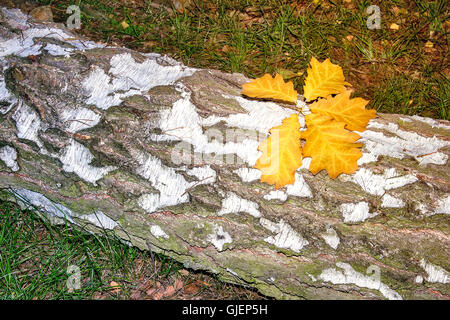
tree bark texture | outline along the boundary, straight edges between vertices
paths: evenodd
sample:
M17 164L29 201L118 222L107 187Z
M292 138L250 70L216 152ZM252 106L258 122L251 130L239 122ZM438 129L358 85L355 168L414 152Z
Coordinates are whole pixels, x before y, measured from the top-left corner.
M450 241L449 237L450 175L448 160L450 149L450 122L420 117L380 113L361 134L364 146L357 173L332 180L324 171L313 176L308 170L308 158L296 173L296 183L278 190L260 181L260 172L252 168L260 153L256 147L267 135L269 130L294 111L283 104L247 99L240 94L242 84L250 80L241 75L189 68L165 56L141 53L124 48L109 47L79 38L63 26L51 23L35 23L18 10L0 9L0 188L7 188L16 195L19 203L33 204L58 224L64 219L95 232L107 229L134 246L163 253L183 263L186 267L215 273L223 280L256 288L263 294L281 299L449 299Z

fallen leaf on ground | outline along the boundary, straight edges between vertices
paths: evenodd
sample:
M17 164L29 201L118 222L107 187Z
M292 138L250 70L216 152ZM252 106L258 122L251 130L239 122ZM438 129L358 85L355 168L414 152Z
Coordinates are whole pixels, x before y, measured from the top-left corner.
M393 23L390 25L390 29L392 30L396 30L394 31L399 30L399 25L395 23Z
M144 292L149 296L153 295L157 289L153 287L149 289Z
M139 284L139 288L143 291L145 291L152 287L153 285L153 280L149 279L151 280L143 281Z
M293 78L302 76L303 74L303 72L301 71L296 73L290 70L279 68L278 70L277 68L277 73L281 75L282 76L284 80L288 80Z
M201 287L201 282L198 280L194 282L189 284L184 287L184 292L188 294L193 295L199 292Z
M143 41L143 46L146 47L150 47L157 46L158 42L154 41L145 41L144 43Z
M400 14L408 14L408 10L404 8L400 8L396 6L394 6L393 8L392 6L392 11L394 14L394 15L398 16Z
M364 131L370 119L376 118L376 110L368 110L364 107L370 102L361 98L350 98L351 92L348 90L333 97L330 97L326 99L322 99L310 105L310 110L314 113L329 116L334 119L345 123L348 130Z
M161 299L163 296L163 292L157 291L159 292L157 292L152 296L153 300L161 300Z
M179 13L183 13L191 3L191 0L171 0L172 4L177 12Z
M184 269L181 269L177 271L182 275L185 276L189 275L189 271L188 271Z
M168 297L169 297L175 294L175 290L174 286L170 285L165 289L164 293L163 291L163 296Z
M210 287L211 285L211 284L205 281L201 281L201 283L205 286Z
M179 290L183 288L184 282L182 280L178 279L176 279L175 282L175 286L176 290Z
M52 10L50 6L39 6L41 7L37 7L30 12L29 15L33 17L35 19L34 20L43 22L47 21L49 22L53 22L53 15Z
M93 295L93 299L95 300L99 300L104 298L103 294L99 292L95 292Z
M224 45L221 50L222 52L227 53L233 51L233 48L232 47L228 45Z

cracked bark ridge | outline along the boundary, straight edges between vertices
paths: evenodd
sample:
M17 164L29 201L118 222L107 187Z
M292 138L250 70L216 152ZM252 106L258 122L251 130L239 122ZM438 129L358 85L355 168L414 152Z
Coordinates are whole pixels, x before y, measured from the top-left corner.
M19 11L1 8L0 17L0 188L10 188L22 205L34 205L58 224L66 219L93 232L109 229L125 241L146 250L149 246L181 262L187 267L212 272L223 280L256 288L263 294L282 299L449 299L450 243L449 239L450 177L448 162L450 150L450 122L414 116L379 114L361 135L364 148L357 173L330 180L324 171L314 176L307 170L309 161L304 159L294 184L276 191L271 186L259 182L260 172L252 168L259 155L257 145L267 137L268 130L294 111L276 103L246 99L240 95L241 85L250 80L241 75L189 68L165 56L141 53L124 48L107 47L75 36L63 26L51 23L37 24Z

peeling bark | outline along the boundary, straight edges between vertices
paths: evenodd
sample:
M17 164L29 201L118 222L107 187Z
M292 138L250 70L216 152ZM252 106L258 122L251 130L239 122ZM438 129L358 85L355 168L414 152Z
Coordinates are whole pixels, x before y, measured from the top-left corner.
M94 233L105 227L133 245L163 253L183 263L187 267L216 273L223 280L257 288L261 293L281 299L449 299L450 241L449 237L450 177L448 158L450 151L450 122L432 119L380 113L362 134L364 155L355 174L341 176L331 181L324 171L314 176L308 170L308 158L297 172L295 183L276 192L272 186L259 182L260 171L252 168L259 155L257 145L267 136L268 130L294 111L276 103L248 100L240 95L240 86L249 80L242 75L188 68L167 57L154 54L144 54L123 48L112 48L77 38L62 26L54 24L35 24L18 10L0 10L0 188L8 188L23 199L41 209L57 224L64 218L77 225L88 225Z

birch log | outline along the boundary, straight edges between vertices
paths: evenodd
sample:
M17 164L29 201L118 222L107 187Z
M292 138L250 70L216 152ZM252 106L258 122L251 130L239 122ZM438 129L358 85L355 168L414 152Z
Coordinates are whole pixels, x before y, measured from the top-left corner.
M278 190L259 181L260 171L252 168L259 155L258 143L267 137L268 130L294 111L280 104L246 99L240 95L241 85L249 80L242 75L189 68L165 56L141 53L124 48L109 47L79 38L63 26L51 23L34 23L18 10L0 9L0 188L7 188L16 195L18 202L32 204L58 223L66 219L93 232L109 229L125 241L142 249L152 248L181 262L188 268L206 270L226 281L257 288L263 294L281 299L447 299L450 295L449 279L450 261L449 217L450 207L450 174L448 160L450 149L450 122L414 116L379 114L361 134L364 146L357 173L332 180L323 172L313 176L308 170L308 158L296 173L296 183Z

